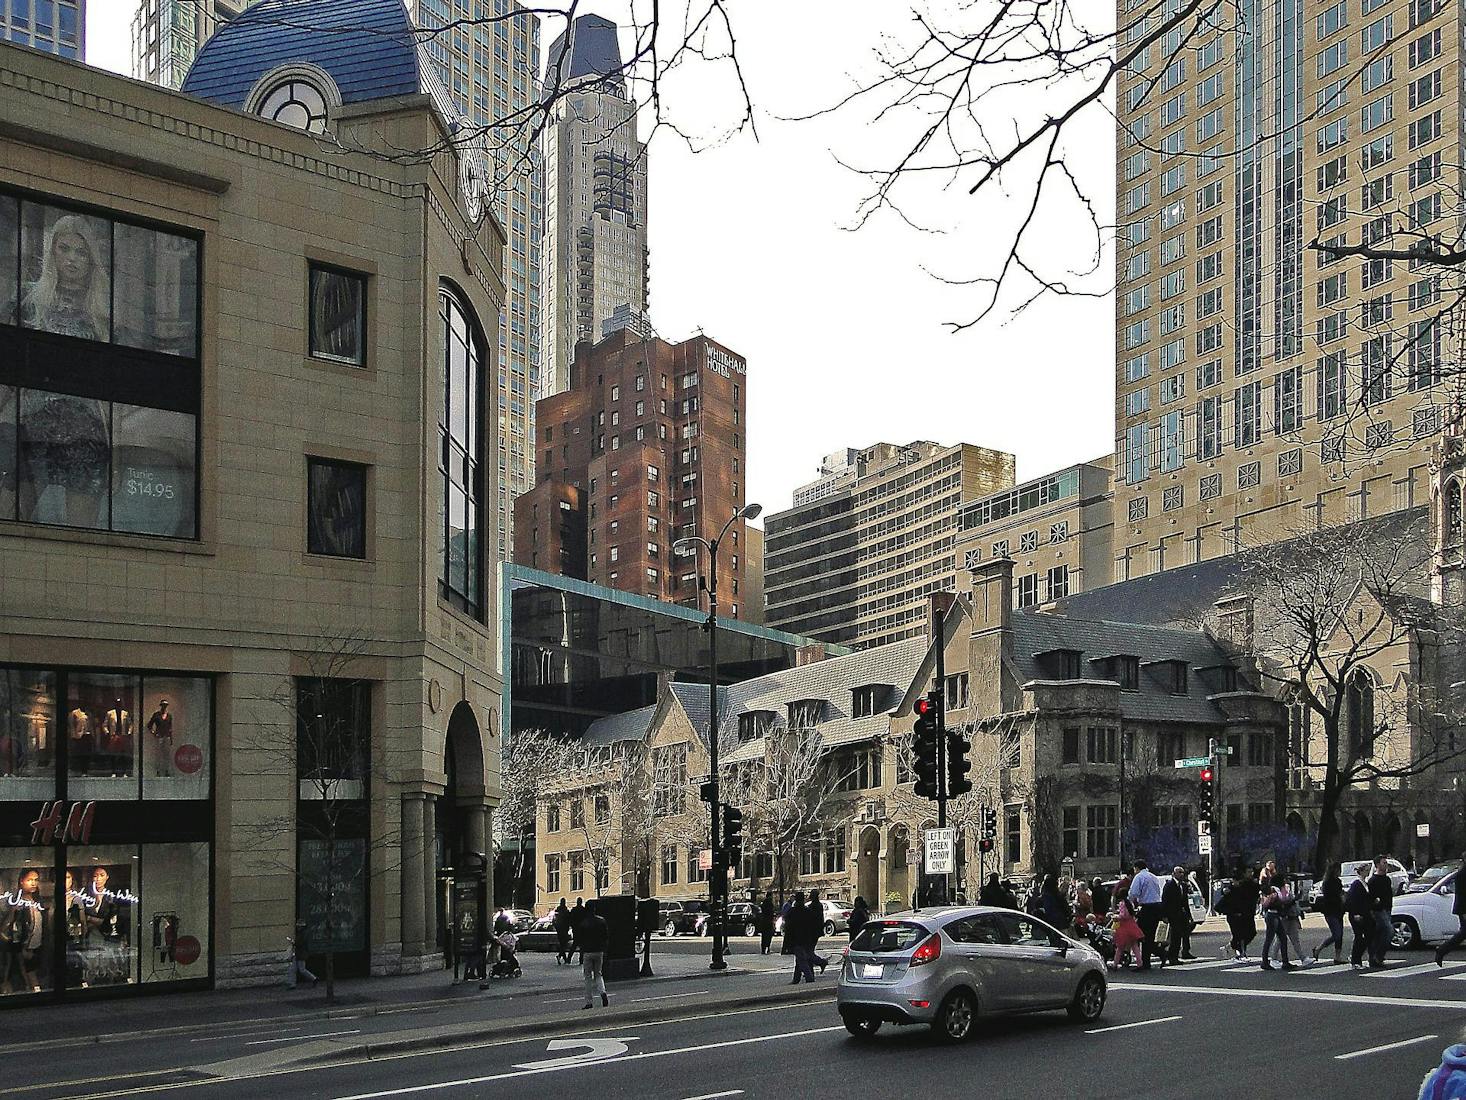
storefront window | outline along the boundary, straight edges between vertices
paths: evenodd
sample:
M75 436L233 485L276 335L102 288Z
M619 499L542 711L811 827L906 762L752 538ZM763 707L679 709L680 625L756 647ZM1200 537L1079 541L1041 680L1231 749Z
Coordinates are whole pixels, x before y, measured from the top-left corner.
M115 224L116 263L115 268L115 342L167 354L193 356L197 343L197 243L189 238L119 222Z
M187 414L117 403L113 408L114 423L112 473L112 530L177 537L192 537L195 531L195 418Z
M27 202L22 206L21 259L23 286L20 302L20 320L24 327L95 341L108 341L111 333L111 226L107 220L54 207Z
M0 997L53 990L52 958L53 910L55 887L52 853L42 848L0 848Z
M197 536L197 448L200 242L190 236L0 193L0 317L6 354L0 354L0 520L184 538ZM35 364L44 364L47 389L28 389Z
M0 668L0 800L12 801L53 799L56 791L56 685L54 673Z
M136 798L139 720L136 678L131 676L79 672L68 675L68 700L64 719L68 740L68 795L72 800Z
M139 714L145 716L141 730L144 799L204 799L210 797L210 756L211 704L210 681L202 678L145 676L143 683L143 704Z
M137 939L139 910L138 853L135 847L72 847L69 852L70 865L65 873L67 943L65 962L66 988L89 988L136 983L138 970Z
M13 387L0 385L0 518L9 518L15 515L17 478L17 390ZM3 298L0 298L0 309L3 309Z
M141 912L145 922L141 933L148 938L141 946L146 953L141 960L141 980L145 983L208 977L211 948L209 891L209 845L201 843L185 844L145 845L142 849L143 882Z
M108 474L110 455L107 406L102 401L36 390L25 390L21 391L18 438L19 484L19 519L31 522L76 527L105 529L108 525Z

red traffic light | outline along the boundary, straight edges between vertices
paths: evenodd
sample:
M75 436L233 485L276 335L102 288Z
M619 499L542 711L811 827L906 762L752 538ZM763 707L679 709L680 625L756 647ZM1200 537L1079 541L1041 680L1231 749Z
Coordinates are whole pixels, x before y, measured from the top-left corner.
M1203 767L1200 772L1200 778L1203 783L1211 783L1214 776L1212 767Z
M933 709L933 703L929 698L924 697L916 701L914 710L917 715L925 715Z

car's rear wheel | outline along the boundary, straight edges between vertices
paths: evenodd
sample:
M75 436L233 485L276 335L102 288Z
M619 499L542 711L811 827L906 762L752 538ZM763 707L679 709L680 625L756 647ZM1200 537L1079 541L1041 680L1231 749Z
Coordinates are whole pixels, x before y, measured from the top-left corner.
M824 935L827 937L831 937L835 935L836 927L833 921L829 921L827 920L824 925Z
M881 1020L852 1015L844 1015L842 1018L845 1026L851 1035L858 1039L865 1040L874 1036L879 1030L881 1026Z
M1090 973L1081 981L1067 1010L1070 1018L1082 1022L1092 1022L1101 1016L1106 1002L1107 992L1105 982L1098 974Z
M934 1032L946 1041L955 1043L967 1040L972 1034L977 1016L977 1004L975 996L964 988L953 991L942 1003L931 1026Z
M671 937L676 935L676 927L675 922L669 920L664 926L663 931L664 935Z
M1391 946L1396 949L1403 950L1412 950L1420 947L1422 943L1419 928L1413 918L1397 916L1392 918L1391 931Z

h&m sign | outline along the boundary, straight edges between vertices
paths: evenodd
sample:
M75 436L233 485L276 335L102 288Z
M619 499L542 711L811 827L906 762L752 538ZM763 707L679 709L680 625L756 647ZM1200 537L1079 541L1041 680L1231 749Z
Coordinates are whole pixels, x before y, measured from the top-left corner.
M85 844L90 843L96 810L96 802L73 802L69 804L59 800L43 803L38 817L31 822L33 845L70 842Z

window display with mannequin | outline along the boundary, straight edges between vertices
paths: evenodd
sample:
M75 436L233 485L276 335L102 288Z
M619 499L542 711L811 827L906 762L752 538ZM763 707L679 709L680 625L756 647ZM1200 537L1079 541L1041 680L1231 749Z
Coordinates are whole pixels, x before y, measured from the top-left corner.
M73 671L67 678L68 707L67 720L70 736L67 770L69 775L68 794L75 799L109 799L137 797L137 714L138 680L135 676Z

